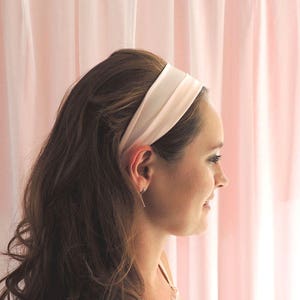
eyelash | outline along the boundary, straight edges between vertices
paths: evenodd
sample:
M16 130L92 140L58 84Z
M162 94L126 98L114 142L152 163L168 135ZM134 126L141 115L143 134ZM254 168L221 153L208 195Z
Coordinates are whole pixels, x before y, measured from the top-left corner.
M214 155L211 159L210 157L210 161L216 164L220 159L222 155Z

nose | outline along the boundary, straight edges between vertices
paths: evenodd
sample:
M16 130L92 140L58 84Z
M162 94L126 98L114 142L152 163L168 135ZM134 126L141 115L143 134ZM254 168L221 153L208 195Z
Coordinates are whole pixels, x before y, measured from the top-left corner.
M217 173L215 177L216 187L225 187L229 184L229 180L223 171L221 167L220 166L220 171Z
M216 186L219 187L226 187L229 183L229 181L226 176L221 177L223 178L222 181L217 183Z

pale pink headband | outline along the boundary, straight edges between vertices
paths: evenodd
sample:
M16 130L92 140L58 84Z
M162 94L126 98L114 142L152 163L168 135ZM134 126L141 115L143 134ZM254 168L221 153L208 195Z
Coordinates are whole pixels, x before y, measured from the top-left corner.
M188 74L180 70L169 64L167 64L163 70L148 90L143 100L131 120L121 140L119 147L119 151L122 163L126 163L130 152L135 146L144 145L150 145L156 141L171 129L181 118L191 105L201 90L202 86L199 81Z

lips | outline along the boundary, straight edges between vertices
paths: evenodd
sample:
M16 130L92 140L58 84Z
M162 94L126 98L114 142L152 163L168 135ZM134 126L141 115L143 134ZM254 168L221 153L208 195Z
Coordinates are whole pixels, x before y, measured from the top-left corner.
M210 200L212 200L214 198L214 194L203 204L204 205L208 205Z
M209 204L210 203L205 203L203 206L204 209L210 209L211 208Z

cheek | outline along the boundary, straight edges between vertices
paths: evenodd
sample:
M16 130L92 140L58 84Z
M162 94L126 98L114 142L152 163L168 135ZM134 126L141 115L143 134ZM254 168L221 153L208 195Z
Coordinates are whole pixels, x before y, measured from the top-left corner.
M205 194L212 189L214 184L214 180L212 171L209 166L205 165L205 163L201 164L199 164L194 166L191 170L189 175L190 179L190 185L189 187L190 191L194 191L201 194Z
M201 192L206 193L207 190L211 190L213 187L214 180L213 175L211 171L208 167L203 167L205 168L201 168L201 170L196 173L198 175L196 175L194 183L197 188L198 186L198 190L203 191Z
M208 172L209 170L200 166L190 168L187 172L182 172L180 176L177 175L174 182L173 187L171 191L171 196L173 200L174 208L176 208L176 212L181 216L185 214L189 214L189 211L193 211L205 201L211 195L212 191L212 185L211 174Z
M202 204L211 195L214 186L213 175L209 166L204 163L200 163L198 162L190 162L185 164L185 166L171 172L167 172L157 173L148 189L146 201L149 205L148 210L152 217L163 219L167 219L178 218L182 220L186 214L187 216L196 209L200 208Z

